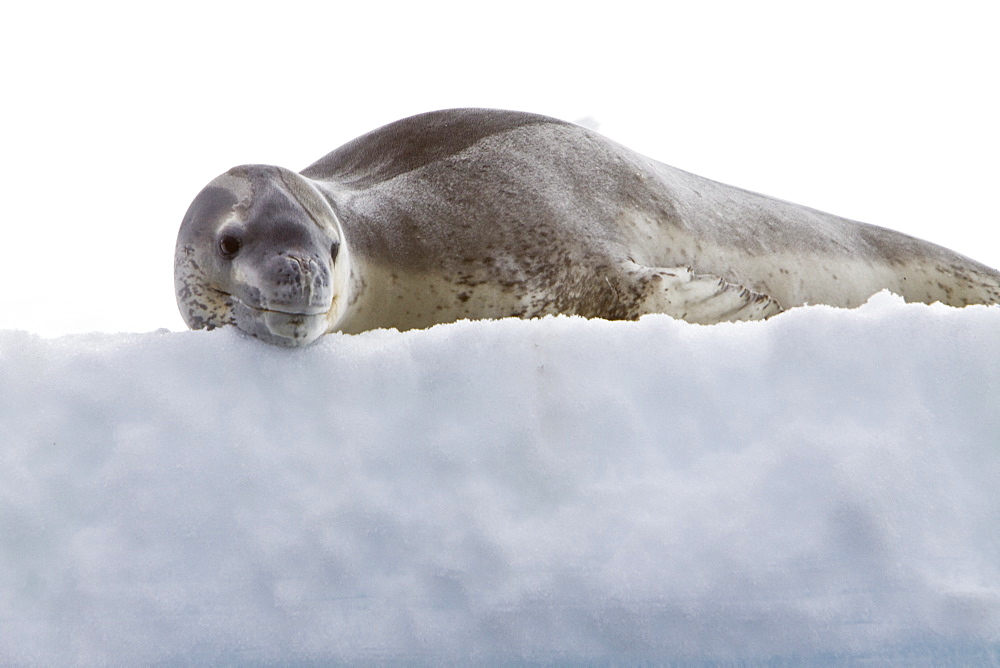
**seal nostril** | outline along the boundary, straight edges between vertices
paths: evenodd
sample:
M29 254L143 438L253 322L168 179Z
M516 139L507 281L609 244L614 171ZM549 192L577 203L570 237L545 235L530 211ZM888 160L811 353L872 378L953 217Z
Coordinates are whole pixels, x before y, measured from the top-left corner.
M335 240L331 245L331 257L333 261L336 261L339 252L340 242Z
M226 259L232 259L239 251L241 247L241 241L235 236L230 234L226 234L221 236L218 243L219 253Z

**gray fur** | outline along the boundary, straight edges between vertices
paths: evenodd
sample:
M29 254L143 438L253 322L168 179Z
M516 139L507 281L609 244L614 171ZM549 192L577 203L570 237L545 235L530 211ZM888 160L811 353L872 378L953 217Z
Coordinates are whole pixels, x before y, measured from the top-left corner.
M808 302L853 307L885 288L909 300L960 305L1000 302L1000 272L940 247L894 232L714 182L651 160L584 128L543 116L505 111L468 109L424 113L380 128L337 149L298 174L277 167L241 166L214 180L194 201L179 231L175 277L181 312L191 327L234 325L266 340L286 345L305 345L326 331L357 332L380 327L407 329L465 318L530 317L559 313L627 320L655 311L702 323L763 318ZM222 257L219 237L235 230L243 241L236 257ZM335 261L329 248L340 246Z

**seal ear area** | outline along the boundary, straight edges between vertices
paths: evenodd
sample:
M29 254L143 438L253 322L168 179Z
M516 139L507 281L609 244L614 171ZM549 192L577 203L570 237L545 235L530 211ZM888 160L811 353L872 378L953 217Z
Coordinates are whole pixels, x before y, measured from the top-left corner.
M330 202L317 185L309 179L293 171L279 167L274 167L286 192L290 194L297 203L320 229L327 232L334 230L339 232L339 222Z
M238 198L230 189L216 185L212 183L202 189L189 206L181 224L182 231L194 225L214 225L230 213L238 202Z

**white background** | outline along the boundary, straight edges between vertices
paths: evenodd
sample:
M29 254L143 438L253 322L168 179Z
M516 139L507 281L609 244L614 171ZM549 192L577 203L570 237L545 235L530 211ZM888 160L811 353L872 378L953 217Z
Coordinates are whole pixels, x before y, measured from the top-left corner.
M544 113L569 120L596 119L602 133L660 161L715 179L932 240L1000 267L996 185L1000 178L997 86L1000 45L992 2L867 2L825 5L789 2L708 2L608 4L513 2L484 6L465 3L170 3L162 5L102 3L19 3L0 19L3 214L0 271L0 326L50 335L78 331L144 331L158 328L183 329L173 298L172 259L176 229L191 199L212 177L241 162L271 163L299 169L356 136L398 118L433 109L464 106L502 107Z

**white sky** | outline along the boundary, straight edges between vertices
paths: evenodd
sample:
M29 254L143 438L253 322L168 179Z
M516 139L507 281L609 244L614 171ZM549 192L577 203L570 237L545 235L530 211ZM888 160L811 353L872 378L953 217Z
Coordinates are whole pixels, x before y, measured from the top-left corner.
M604 134L658 160L718 180L929 239L1000 267L1000 218L995 203L1000 171L998 20L992 2L866 2L825 5L797 2L742 2L610 3L588 12L583 3L506 2L483 7L472 3L161 3L162 10L146 3L19 3L0 19L0 66L3 76L0 134L5 205L0 280L0 327L50 335L78 331L144 331L161 327L183 329L172 294L172 258L176 229L190 201L212 177L239 163L260 162L301 169L333 148L384 123L422 111L459 106L486 106L534 111L572 120L593 116Z

